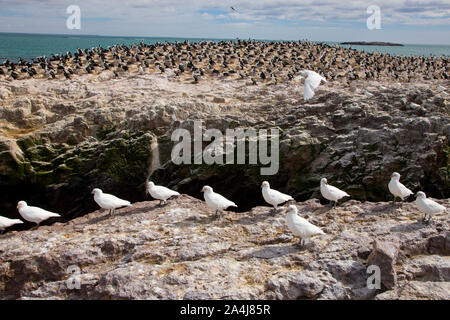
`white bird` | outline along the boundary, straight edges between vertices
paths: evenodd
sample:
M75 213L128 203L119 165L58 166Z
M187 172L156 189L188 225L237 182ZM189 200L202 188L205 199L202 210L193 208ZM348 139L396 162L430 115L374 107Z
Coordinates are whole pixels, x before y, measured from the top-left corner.
M395 203L397 197L401 198L402 201L407 197L412 194L413 194L413 192L402 184L399 180L400 178L400 174L396 172L393 172L391 176L390 183L389 181L388 187L389 191L394 195L394 198L393 203Z
M207 205L212 209L216 210L216 217L219 211L220 213L219 217L222 215L223 211L229 207L237 207L237 205L233 202L227 199L221 195L212 191L214 190L209 186L204 186L201 191L202 192L204 193L204 198Z
M427 198L425 193L421 191L419 191L416 198L415 203L418 208L421 212L425 214L423 220L425 221L427 214L429 218L426 223L429 223L431 219L434 215L437 215L445 211L446 209L445 207L439 204L432 200Z
M94 199L97 204L102 208L104 209L108 209L110 211L110 215L112 215L116 209L126 206L132 206L130 202L126 200L123 200L113 195L104 193L101 189L96 188L90 193L94 194Z
M305 241L311 237L318 235L323 235L324 233L320 228L312 224L308 221L297 214L298 212L297 207L293 205L290 205L287 210L286 223L289 229L295 236L300 237L300 244L303 245Z
M4 229L14 225L17 224L24 224L22 223L24 222L19 219L11 219L1 216L0 217L0 230L3 234Z
M270 204L274 207L274 211L276 212L277 208L277 206L281 204L294 199L289 195L284 194L276 190L270 188L269 182L265 181L263 181L261 186L262 190L262 194L265 201Z
M318 88L322 81L327 82L325 78L319 74L313 71L309 70L304 70L300 71L300 76L298 76L293 80L298 80L303 78L306 77L304 83L304 100L306 101L310 99L314 96L316 88L317 89Z
M163 186L156 185L151 181L150 180L147 184L147 189L150 195L154 198L160 200L160 206L162 203L166 203L167 199L171 198L169 197L180 195L180 193L170 189Z
M19 201L17 207L20 215L27 221L32 222L37 224L36 228L38 227L41 222L48 219L52 217L60 217L60 215L56 213L51 212L38 207L30 206L29 207L25 201Z
M335 202L334 207L336 207L338 201L343 198L347 196L350 197L348 193L328 184L326 178L322 178L320 182L320 189L322 196L326 199L330 201L334 201Z

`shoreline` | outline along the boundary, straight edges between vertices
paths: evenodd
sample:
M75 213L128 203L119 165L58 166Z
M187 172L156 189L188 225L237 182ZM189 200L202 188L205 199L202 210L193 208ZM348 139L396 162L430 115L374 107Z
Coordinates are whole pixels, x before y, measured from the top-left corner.
M402 47L404 46L403 44L386 42L369 42L361 41L357 41L355 42L342 42L339 44L344 45L349 45L368 46L398 46Z

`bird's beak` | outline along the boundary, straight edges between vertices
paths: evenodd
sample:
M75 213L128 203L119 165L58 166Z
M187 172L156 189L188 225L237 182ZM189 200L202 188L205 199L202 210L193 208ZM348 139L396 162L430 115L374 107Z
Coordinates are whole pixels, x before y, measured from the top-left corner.
M94 194L94 191L92 191L91 194Z
M16 208L19 209L19 205L17 205Z

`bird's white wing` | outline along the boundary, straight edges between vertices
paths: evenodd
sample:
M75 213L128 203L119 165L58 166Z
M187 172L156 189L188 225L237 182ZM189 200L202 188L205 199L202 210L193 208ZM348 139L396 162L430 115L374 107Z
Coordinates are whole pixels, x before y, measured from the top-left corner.
M221 195L217 193L212 193L211 196L211 200L215 203L219 204L222 207L226 208L231 206L235 206L237 207L235 203L227 199Z
M336 196L341 198L345 196L350 196L349 194L344 191L341 190L336 187L329 185L328 184L328 188L329 192Z
M130 203L129 201L121 199L113 195L103 193L102 196L102 201L107 204L110 205L116 206L119 205L126 206L124 205L129 205Z
M154 186L153 190L155 194L156 194L163 198L168 198L172 196L179 195L179 193L175 191L170 189L163 186Z
M311 86L313 90L317 89L317 88L323 80L326 81L324 77L323 77L317 73L310 71L306 80L304 81L307 82L311 85Z
M314 90L309 82L310 81L305 80L304 87L304 100L306 101L310 99L314 96Z
M46 218L45 219L52 217L60 217L60 215L56 213L48 211L38 207L29 206L26 208L26 214L31 216L32 217Z
M276 190L272 189L270 191L270 196L275 199L277 200L284 201L293 200L293 199L290 195L284 194Z
M424 202L428 208L430 212L437 213L441 212L447 209L443 206L430 199L424 199Z
M398 185L399 188L401 193L403 196L407 196L411 194L413 194L413 192L402 184L402 183L399 182Z
M303 218L299 216L295 216L293 220L293 223L298 230L303 230L303 233L310 235L323 234L325 233L318 227L310 223L310 222Z
M10 219L5 217L1 217L0 215L0 228L5 228L11 226L15 224L21 224L24 222L19 219Z

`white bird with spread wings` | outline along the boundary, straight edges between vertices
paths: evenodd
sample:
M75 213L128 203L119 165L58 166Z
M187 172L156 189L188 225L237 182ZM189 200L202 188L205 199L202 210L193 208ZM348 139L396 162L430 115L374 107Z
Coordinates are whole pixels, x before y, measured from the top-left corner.
M322 81L327 82L325 78L319 74L313 71L309 70L302 70L304 71L300 71L300 75L293 79L296 81L301 80L299 79L305 78L304 85L304 100L306 101L310 99L314 96L316 88L317 89L318 88Z

